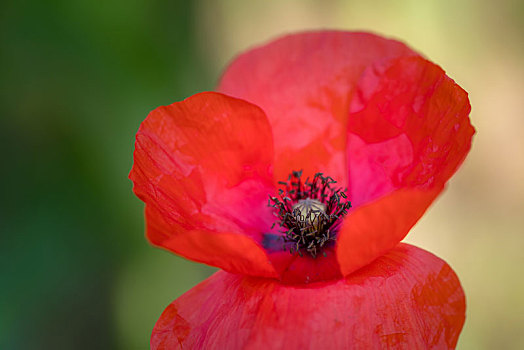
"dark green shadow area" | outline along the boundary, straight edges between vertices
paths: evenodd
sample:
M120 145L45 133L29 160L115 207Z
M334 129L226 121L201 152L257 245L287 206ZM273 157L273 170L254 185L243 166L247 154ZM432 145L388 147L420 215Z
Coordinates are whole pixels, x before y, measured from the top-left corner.
M204 60L195 48L192 1L154 1L136 0L109 2L32 0L3 2L0 12L0 81L1 91L0 148L3 152L0 182L1 203L0 208L0 349L108 349L147 348L151 329L162 308L183 291L210 274L212 269L188 262L150 247L144 237L143 205L133 194L127 176L132 164L134 135L140 123L152 108L179 100L200 91L213 89L213 84ZM156 287L159 293L145 287L145 282ZM131 275L134 267L139 270L135 278Z

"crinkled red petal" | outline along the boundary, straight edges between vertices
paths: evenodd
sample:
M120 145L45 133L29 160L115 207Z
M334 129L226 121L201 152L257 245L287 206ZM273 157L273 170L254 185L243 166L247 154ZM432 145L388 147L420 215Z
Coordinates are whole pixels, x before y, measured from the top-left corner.
M466 92L450 79L440 67L420 57L409 57L372 66L362 76L350 108L348 127L349 132L347 150L349 177L348 195L354 207L346 217L337 242L337 255L343 275L346 275L367 264L394 247L408 232L442 190L445 184L462 162L469 151L474 130L469 121L470 106Z
M155 109L141 125L136 137L134 164L129 177L134 181L134 191L146 204L147 235L152 243L194 260L220 267L231 272L268 277L277 276L259 242L263 231L271 225L273 220L267 204L268 194L274 192L272 169L273 150L271 129L266 117L261 109L247 102L213 92L208 92L195 95L181 102Z
M348 110L355 93L356 85L363 71L374 62L388 61L400 57L417 55L403 44L366 33L323 31L290 35L240 55L229 67L223 76L218 88L221 92L250 101L264 110L272 126L275 143L275 181L284 180L292 170L304 170L304 174L310 176L320 171L331 176L343 186L347 183L346 151Z
M287 349L379 349L383 348L408 349L454 349L465 319L465 297L457 276L445 262L424 250L405 244L401 244L371 264L342 280L336 282L310 285L306 287L279 284L273 280L248 277L219 272L194 288L168 306L156 324L152 334L151 349Z

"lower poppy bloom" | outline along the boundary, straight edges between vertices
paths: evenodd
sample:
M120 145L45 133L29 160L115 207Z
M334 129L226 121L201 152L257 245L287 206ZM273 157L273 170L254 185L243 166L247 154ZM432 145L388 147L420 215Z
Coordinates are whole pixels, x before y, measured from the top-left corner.
M309 348L454 348L465 319L465 297L457 276L444 261L419 248L400 242L437 196L468 153L474 131L468 118L470 107L467 95L442 69L399 42L364 33L323 31L291 35L240 55L225 72L216 92L204 92L152 111L140 127L136 137L135 162L130 175L136 193L146 204L147 236L152 243L187 258L223 269L170 304L155 325L151 340L152 349L191 348L284 348L288 349Z

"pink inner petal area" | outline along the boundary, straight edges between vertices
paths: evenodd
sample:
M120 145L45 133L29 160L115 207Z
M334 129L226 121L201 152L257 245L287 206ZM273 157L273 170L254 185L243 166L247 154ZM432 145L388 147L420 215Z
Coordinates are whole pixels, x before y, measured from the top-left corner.
M348 195L354 205L345 219L337 244L337 256L344 276L369 263L395 246L408 232L438 195L469 152L474 131L468 117L470 109L467 93L445 75L441 68L420 57L411 57L372 66L363 74L350 108L347 151L349 175Z
M378 349L382 348L425 349L430 348L451 349L455 347L465 319L465 297L456 275L444 261L421 249L405 244L401 244L384 256L348 277L333 283L321 283L303 287L284 285L268 279L260 279L219 272L197 286L172 303L164 312L155 326L151 340L151 349L204 348L241 349Z
M268 194L275 192L272 180L272 134L267 118L259 108L249 103L217 93L210 92L195 95L183 101L155 109L141 125L136 138L135 161L130 177L135 184L134 191L146 204L147 235L151 242L191 259L220 267L233 272L271 277L275 277L275 272L259 243L263 232L272 224L273 218L267 204Z
M388 193L395 189L416 186L428 189L435 186L442 186L451 176L462 162L469 150L474 130L470 123L468 116L471 109L466 92L450 79L440 67L420 57L410 57L371 66L363 74L351 105L348 123L348 140L347 151L349 174L349 195L355 207L367 203Z
M264 110L272 126L275 143L275 181L286 179L291 170L303 170L306 175L311 176L320 171L333 177L343 186L347 184L346 147L348 109L357 83L363 71L374 62L386 61L403 56L418 55L401 43L366 33L356 33L329 31L290 35L240 55L226 71L218 87L219 91L250 101Z

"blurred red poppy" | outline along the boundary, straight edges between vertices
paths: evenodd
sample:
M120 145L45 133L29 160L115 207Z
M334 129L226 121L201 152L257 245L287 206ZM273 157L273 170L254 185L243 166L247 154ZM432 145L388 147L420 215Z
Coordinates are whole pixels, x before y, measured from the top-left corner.
M190 348L356 348L454 348L465 319L465 297L456 275L444 261L416 247L399 243L441 191L467 155L474 132L468 117L470 110L467 94L437 66L401 43L366 33L323 31L291 35L240 55L227 69L216 92L204 92L177 103L155 109L141 125L136 137L135 162L130 175L136 193L146 204L147 236L152 243L185 257L224 269L174 301L164 312L154 328L151 343L153 349Z

